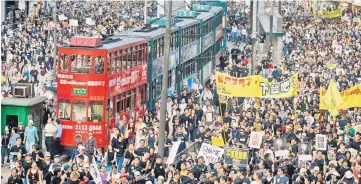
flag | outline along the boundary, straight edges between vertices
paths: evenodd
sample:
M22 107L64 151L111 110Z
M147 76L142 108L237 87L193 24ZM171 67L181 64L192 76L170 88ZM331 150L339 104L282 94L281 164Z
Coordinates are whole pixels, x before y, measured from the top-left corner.
M336 86L336 84L332 79L329 84L328 88L325 95L324 102L327 107L327 109L331 114L333 116L337 116L338 114L338 106L339 106L343 103L343 99L339 91Z

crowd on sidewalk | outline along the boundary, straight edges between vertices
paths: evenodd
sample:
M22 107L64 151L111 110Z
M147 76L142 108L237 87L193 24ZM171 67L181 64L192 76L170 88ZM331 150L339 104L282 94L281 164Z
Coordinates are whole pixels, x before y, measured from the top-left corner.
M37 139L31 126L24 129L23 137L13 129L14 133L7 132L2 135L2 148L9 148L13 165L8 183L51 183L74 184L95 183L98 177L103 184L127 183L210 184L244 184L292 184L352 184L361 182L361 105L341 112L339 116L331 116L328 111L320 110L320 87L326 88L331 79L336 82L338 90L342 91L360 83L361 79L361 28L356 24L349 25L340 19L315 21L311 16L300 16L293 19L285 19L284 24L285 35L284 39L283 58L279 65L269 62L261 62L256 73L274 82L283 81L298 71L298 96L289 98L261 99L222 96L217 93L216 82L213 76L209 83L203 85L196 81L189 90L185 85L180 95L176 93L167 99L165 154L165 160L158 156L160 107L158 102L147 112L143 118L127 120L117 116L117 126L112 132L111 140L106 150L96 148L96 140L90 130L88 138L74 149L70 163L60 163L58 155L49 147L44 154L35 143L31 150L27 141ZM230 164L222 160L210 162L207 158L198 155L202 144L212 144L212 138L223 138L224 147L247 150L246 165L238 165L236 161ZM248 47L237 46L230 51L226 50L220 59L219 72L236 77L244 77L250 74L247 67L252 50ZM238 37L237 32L241 33L239 42L248 43L250 34L250 28L247 22L240 21L231 32L231 41L237 44ZM260 149L248 147L251 131L259 132L263 135ZM166 160L170 157L171 148L176 141L181 141L177 153L181 156L174 163L166 164ZM326 151L315 149L316 134L326 135ZM50 119L47 133L55 138L57 136L56 119ZM101 175L95 177L90 168L95 160ZM284 150L283 155L275 152L280 149ZM308 154L310 158L300 158ZM243 29L247 33L242 36ZM24 60L29 60L26 55Z

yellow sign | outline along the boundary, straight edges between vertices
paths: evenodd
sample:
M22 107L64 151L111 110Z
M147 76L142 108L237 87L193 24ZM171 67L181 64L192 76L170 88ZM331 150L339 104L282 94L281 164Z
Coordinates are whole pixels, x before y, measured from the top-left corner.
M336 108L341 109L347 109L353 107L361 107L361 84L354 86L340 93L342 98L343 98L343 103ZM324 88L320 88L320 109L328 109L328 107L326 103L325 102L326 91Z
M342 10L343 9L339 8L335 10L330 12L325 10L322 10L322 16L325 18L334 18L341 17L342 15Z
M337 64L329 63L325 65L325 68L332 69L336 68Z
M336 86L336 84L332 79L329 84L328 88L325 95L324 101L327 106L328 106L328 110L331 114L333 116L337 116L338 114L338 108L343 102L343 98L342 98L340 93Z
M360 22L360 18L355 18L354 17L353 22L358 23Z
M284 98L298 95L297 94L298 78L298 73L294 74L289 78L281 82L274 83L269 81L258 75L248 76L250 77L240 78L232 77L228 75L218 72L216 72L216 76L217 90L218 94L226 96L245 97L273 98Z
M224 141L222 137L211 137L212 144L213 146L224 147Z
M227 150L225 153L226 156L233 159L244 160L248 159L248 153L247 151L231 150Z

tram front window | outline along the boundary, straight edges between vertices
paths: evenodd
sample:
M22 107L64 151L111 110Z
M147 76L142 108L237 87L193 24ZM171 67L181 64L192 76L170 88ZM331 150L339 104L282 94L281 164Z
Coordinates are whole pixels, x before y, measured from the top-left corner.
M66 100L59 100L59 110L58 115L59 113L59 118L63 120L70 120L70 101Z
M88 112L88 122L102 122L103 116L102 118L103 110L103 103L101 102L91 101L90 103L89 101Z
M72 107L72 121L77 122L86 122L86 103L84 102L73 102Z

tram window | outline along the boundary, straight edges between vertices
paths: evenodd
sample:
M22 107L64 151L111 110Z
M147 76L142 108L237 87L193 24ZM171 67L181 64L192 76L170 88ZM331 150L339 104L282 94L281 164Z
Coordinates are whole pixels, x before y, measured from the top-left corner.
M122 70L124 71L128 69L127 64L127 49L125 49L124 51L123 49L122 62Z
M70 120L70 101L66 100L59 100L58 104L59 106L58 112L59 116L60 119L65 120Z
M138 53L137 65L141 65L144 61L144 48L145 48L143 44L138 46L138 50L137 53L138 51L137 55Z
M60 57L60 72L68 72L68 64L69 60L68 55L64 54L61 54Z
M84 102L73 102L72 105L72 121L79 122L86 122L87 118L86 120L86 103Z
M163 56L164 54L164 37L163 37L159 39L159 57Z
M103 120L103 116L102 118L103 112L103 104L104 103L100 102L91 101L90 103L89 101L88 112L88 122L102 122Z
M71 71L72 73L76 73L76 58L77 56L76 55L72 55L71 58Z
M100 56L95 56L94 61L94 73L97 74L103 74L104 72L104 57Z
M111 57L110 53L108 53L107 62L107 75L110 75L111 71L111 67L110 69L111 66L110 63Z
M137 52L139 52L137 48L138 48L136 45L134 48L133 46L132 58L133 56L132 63L132 67L134 67L138 65L138 57Z
M158 47L157 49L158 44L157 46L157 40L154 40L153 45L153 49L152 53L153 51L152 56L153 59L157 59L158 57L157 58L157 53Z
M129 47L131 48L128 48L127 57L127 62L128 60L127 65L128 70L130 67L134 67L132 63L132 53L133 47Z
M115 74L117 71L117 66L116 66L118 61L117 57L116 52L113 52L112 55L112 74Z
M117 60L117 72L120 72L121 71L122 57L122 50L120 50L118 51Z
M83 55L77 55L75 60L73 61L72 62L72 67L71 69L72 73L90 73L91 60L91 56Z

